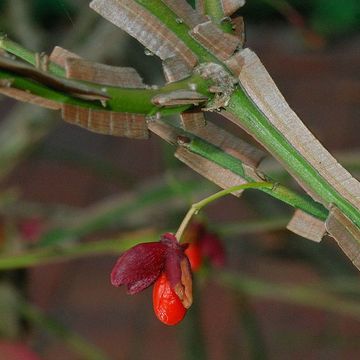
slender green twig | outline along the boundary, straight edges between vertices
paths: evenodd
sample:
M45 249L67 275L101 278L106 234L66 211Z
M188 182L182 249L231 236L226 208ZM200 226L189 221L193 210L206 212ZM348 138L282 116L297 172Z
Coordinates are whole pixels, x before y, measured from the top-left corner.
M219 199L224 196L225 196L234 192L241 191L247 189L257 189L266 188L270 189L274 187L274 183L264 182L260 182L256 183L249 183L241 185L228 188L218 192L192 205L186 214L176 233L176 237L179 242L181 241L184 232L186 228L190 222L193 216L197 214L202 208L214 201Z
M100 241L78 244L66 247L52 246L37 248L16 254L3 254L0 258L0 270L6 270L36 266L52 263L67 261L84 257L104 255L116 255L141 242L148 242L158 240L158 234L153 231L149 231L147 232L137 232L130 235L124 235L116 239L111 239Z
M351 300L331 294L330 292L321 290L321 283L318 289L313 286L282 284L257 279L241 274L236 274L231 272L221 271L217 271L214 275L217 282L222 285L247 294L254 297L287 303L297 305L312 307L318 309L349 316L360 321L360 302Z
M284 135L282 134L270 124L266 118L256 107L250 99L246 96L242 90L238 89L233 94L227 107L227 111L235 116L236 121L258 140L260 143L264 144L273 155L278 158L290 168L294 177L305 184L317 194L322 199L324 204L334 204L341 210L360 228L360 211L352 205L332 186L328 183L310 163L299 154L292 144L288 142Z

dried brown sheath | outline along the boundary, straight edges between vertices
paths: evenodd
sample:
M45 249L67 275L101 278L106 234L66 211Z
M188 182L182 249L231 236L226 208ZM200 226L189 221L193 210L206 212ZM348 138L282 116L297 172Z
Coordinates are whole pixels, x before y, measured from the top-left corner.
M68 78L91 82L104 85L112 86L116 86L128 88L144 88L147 86L143 83L142 79L135 69L128 67L117 67L93 62L79 58L66 58L65 65L66 75Z
M183 61L181 57L176 56L165 59L162 64L165 78L167 82L173 82L181 80L186 78L190 76L192 71L192 69L188 67L188 65Z
M240 43L240 39L233 35L224 32L211 21L206 22L198 25L191 30L190 34L194 38L199 42L212 53L220 59L225 60L229 58L235 51L239 47Z
M197 136L206 141L221 149L228 154L238 159L243 163L251 166L256 168L265 157L267 155L262 151L235 136L223 129L217 126L210 121L208 121L206 126L201 128L193 129L192 133Z
M52 51L49 57L49 60L54 63L64 68L65 68L66 60L69 58L80 58L80 56L61 47L57 46L52 50Z
M237 16L233 18L232 17L231 21L233 25L233 30L234 28L233 35L234 35L239 38L240 42L239 48L243 48L246 40L245 24L244 20L242 16Z
M235 52L235 54L229 58L229 59L224 62L228 68L232 71L234 75L239 76L242 68L244 64L244 59L242 55L241 51L237 52Z
M152 103L158 106L170 106L183 105L192 104L197 105L208 100L208 97L199 93L195 91L187 90L176 90L168 93L160 94L155 96L151 99Z
M181 123L183 128L188 131L195 131L202 128L206 126L206 120L203 112L184 112L180 114Z
M141 114L123 113L85 108L71 105L64 104L62 107L62 116L64 120L70 123L87 129L87 130L102 134L127 137L134 139L147 139L149 136L145 117Z
M85 85L81 84L65 79L56 77L48 73L27 65L15 60L11 60L0 56L0 68L10 71L16 74L24 76L31 79L39 82L45 85L60 91L72 94L74 96L80 98L84 98L90 100L108 100L109 96L102 91L91 88Z
M53 101L34 95L29 92L14 88L11 87L11 80L0 80L0 94L6 95L19 101L26 102L46 108L53 110L57 110L61 108L61 104L57 102Z
M330 214L326 222L326 228L328 232L337 242L340 247L358 269L360 270L360 231L340 210L335 207L330 209Z
M298 235L310 240L317 242L321 241L326 232L325 224L324 221L320 220L301 210L297 209L294 214L287 226L287 229Z
M125 31L136 39L152 52L163 60L175 56L180 57L191 69L197 64L197 58L193 52L182 41L154 16L147 11L142 6L131 0L94 0L90 3L90 7L111 22Z
M248 182L243 178L227 169L226 169L207 159L197 154L191 152L184 147L179 147L175 153L175 157L184 163L204 177L208 179L212 182L224 189L234 186L242 185ZM231 193L239 197L242 192L243 191L238 191Z
M267 118L271 124L283 134L294 147L333 188L337 191L351 204L356 208L360 208L360 183L346 170L339 164L306 127L287 103L274 82L256 54L248 49L244 49L240 53L245 61L239 76L239 80L242 86L252 100ZM299 180L301 185L313 198L322 203L329 208L331 204L324 204L324 200ZM233 121L233 116L225 112L223 115ZM284 164L291 174L293 170Z
M225 16L230 16L232 15L239 9L243 6L245 5L245 0L221 0L221 3L223 10Z
M192 28L199 24L208 21L207 17L196 11L185 1L173 0L162 0L162 2L166 4L179 18L179 21L183 22L182 21L186 24L191 28Z
M195 7L196 11L204 15L206 14L205 0L195 0Z

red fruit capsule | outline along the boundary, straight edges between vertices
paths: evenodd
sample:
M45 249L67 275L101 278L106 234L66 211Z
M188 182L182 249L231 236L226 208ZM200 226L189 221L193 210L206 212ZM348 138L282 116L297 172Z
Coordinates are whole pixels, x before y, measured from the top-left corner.
M192 271L196 271L201 267L202 263L202 257L201 250L198 244L192 243L190 243L186 249L185 251L185 255L188 257L191 267Z
M153 288L153 305L154 311L158 319L162 322L167 325L175 325L181 321L184 317L187 311L177 294L172 290L170 283L167 278L165 273L162 273L156 281Z

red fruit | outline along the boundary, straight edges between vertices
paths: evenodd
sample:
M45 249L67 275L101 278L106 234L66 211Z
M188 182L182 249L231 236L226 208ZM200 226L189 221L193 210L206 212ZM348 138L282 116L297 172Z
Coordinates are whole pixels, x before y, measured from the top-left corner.
M186 313L186 309L183 305L180 299L172 289L170 283L167 278L165 273L162 273L157 280L154 285L153 290L153 305L154 311L158 319L162 322L167 325L175 325L181 321L184 317Z
M196 271L201 267L202 263L202 256L201 251L199 245L192 243L190 243L185 251L185 253L188 258L189 259L192 271Z

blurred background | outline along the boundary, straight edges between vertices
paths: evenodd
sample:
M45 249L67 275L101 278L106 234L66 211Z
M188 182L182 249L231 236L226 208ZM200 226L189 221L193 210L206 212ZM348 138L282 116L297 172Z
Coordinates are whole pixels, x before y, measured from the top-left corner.
M126 295L125 290L112 287L109 282L109 274L122 248L126 244L176 229L190 204L216 191L216 187L188 169L173 157L174 149L155 136L146 142L98 135L62 122L59 114L0 97L0 360L47 359L51 360L100 359L212 359L356 359L360 357L360 286L358 273L331 238L326 238L318 245L284 230L292 214L291 209L262 194L248 192L240 199L227 197L208 207L202 215L202 221L220 237L226 253L226 265L219 269L205 264L195 276L195 303L182 323L175 327L166 327L156 320L152 310L151 289L135 296ZM241 11L247 26L247 46L256 51L292 107L316 136L356 178L360 173L360 96L360 4L358 0L290 0L250 0ZM145 55L142 46L89 9L87 0L0 0L0 30L32 51L49 53L55 45L60 45L90 60L136 68L148 84L164 84L159 59ZM276 163L268 158L264 166L268 174L291 187L297 187ZM245 133L229 124L223 124L240 136L251 141ZM218 123L225 121L211 116Z

